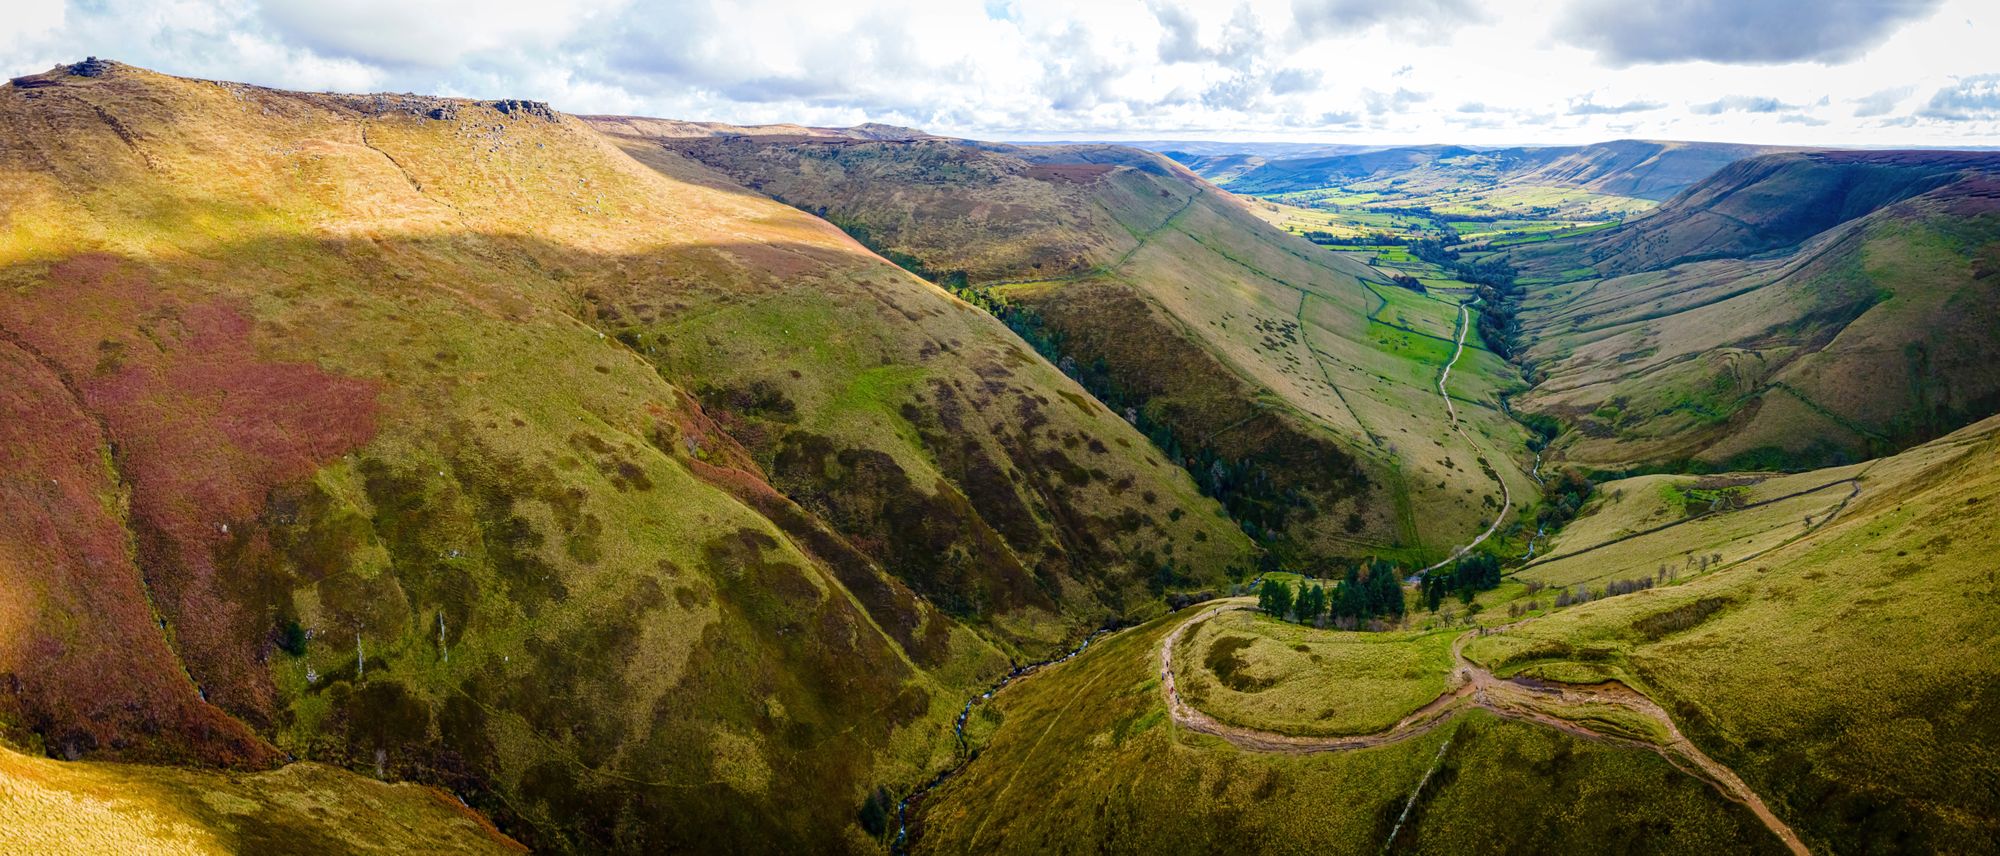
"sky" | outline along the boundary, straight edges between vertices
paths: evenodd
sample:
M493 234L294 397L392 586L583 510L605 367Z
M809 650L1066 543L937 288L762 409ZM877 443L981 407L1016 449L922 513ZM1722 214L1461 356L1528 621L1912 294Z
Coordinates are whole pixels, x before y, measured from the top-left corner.
M0 0L0 73L19 76L95 55L174 74L308 90L385 91L543 100L566 112L631 114L737 123L892 124L985 139L1196 139L1358 143L1569 144L1630 137L1805 145L2000 145L2000 3L1995 0L1132 0L682 0Z

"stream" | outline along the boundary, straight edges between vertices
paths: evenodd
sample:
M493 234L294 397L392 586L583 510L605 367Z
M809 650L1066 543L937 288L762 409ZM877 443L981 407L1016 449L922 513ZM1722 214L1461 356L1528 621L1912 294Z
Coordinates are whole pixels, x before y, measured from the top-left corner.
M1079 655L1096 640L1118 630L1111 628L1102 628L1092 633L1076 646L1059 656L1015 667L983 691L968 698L955 721L954 733L959 745L961 758L957 764L945 770L901 799L896 805L897 830L890 849L893 856L907 853L908 833L907 813L909 806L958 773L976 757L978 753L967 750L964 734L966 724L975 705L991 699L995 694L1015 680L1026 676L1048 666L1058 665Z

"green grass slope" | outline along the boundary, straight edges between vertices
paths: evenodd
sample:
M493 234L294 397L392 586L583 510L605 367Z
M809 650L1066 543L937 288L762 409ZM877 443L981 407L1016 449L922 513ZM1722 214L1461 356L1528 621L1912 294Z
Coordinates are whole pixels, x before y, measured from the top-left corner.
M1292 734L1328 735L1363 734L1383 730L1445 691L1446 679L1453 665L1449 652L1455 633L1354 632L1329 633L1247 612L1229 612L1205 622L1185 638L1176 659L1176 683L1189 703L1228 724Z
M1799 510L1767 505L1724 514L1738 522L1727 530L1689 523L1671 530L1682 555L1721 555L1720 565L1689 567L1677 584L1572 607L1473 641L1467 655L1502 671L1618 677L1659 700L1691 738L1743 778L1819 852L1986 852L2000 844L1992 783L2000 772L1992 705L2000 680L1994 624L2000 613L2000 582L1992 558L2000 542L1994 519L2000 498L2000 420L1990 419L1892 457L1815 476L1857 479L1858 490L1831 520L1821 509L1806 526ZM1596 554L1608 563L1639 544L1606 538ZM1740 539L1757 531L1777 533L1779 542L1745 553ZM1520 572L1523 577L1548 575L1565 564L1560 560Z
M1776 256L1684 262L1636 273L1555 283L1531 279L1519 315L1533 343L1526 354L1538 383L1517 402L1523 410L1555 414L1575 428L1558 446L1571 461L1604 468L1690 460L1713 466L1816 467L1893 452L2000 410L2000 346L1989 329L2000 310L2000 180L1967 165L2000 170L2000 158L1915 152L1881 165L1869 160L1809 171L1802 155L1759 160L1729 172L1770 173L1747 190L1729 194L1704 184L1649 217L1597 235L1554 241L1520 255L1553 268L1605 255L1598 269L1629 269L1645 260L1760 251L1825 223L1842 204L1863 210ZM1802 171L1819 184L1819 191L1794 191ZM1764 205L1761 222L1744 212L1754 203ZM1712 185L1735 186L1736 178L1720 174Z
M1374 749L1306 754L1245 752L1217 738L1183 731L1169 720L1159 685L1158 645L1184 613L1124 632L1093 646L1076 660L1010 688L975 715L1000 720L992 740L965 769L920 803L913 852L1084 853L1208 852L1455 853L1497 850L1512 852L1781 853L1780 844L1746 811L1648 751L1588 740L1474 711L1418 737Z
M1515 255L1517 265L1531 273L1552 273L1585 264L1608 276L1664 268L1677 263L1715 258L1741 258L1791 247L1834 227L1891 204L1949 185L1969 176L2000 171L2000 158L1988 153L1912 151L1809 151L1766 154L1739 160L1687 187L1651 216L1634 220L1620 228L1551 247L1531 248Z
M2000 611L2000 580L1990 559L2000 542L2000 416L1894 456L1834 470L1787 476L1739 474L1722 479L1650 476L1609 483L1558 542L1554 559L1529 565L1492 596L1465 653L1500 674L1547 681L1620 682L1649 696L1700 749L1735 772L1815 852L1990 852L2000 838L1991 783L2000 767L1990 707L2000 676L1993 628ZM1002 694L977 713L991 739L968 767L921 802L916 849L1062 852L1215 849L1358 852L1778 851L1781 843L1737 804L1650 752L1473 710L1433 730L1376 748L1308 754L1252 751L1178 727L1167 713L1160 685L1160 644L1187 612L1124 632ZM1217 718L1302 735L1361 701L1375 725L1411 711L1442 676L1433 641L1470 630L1360 638L1246 615L1184 635L1174 661L1184 698ZM1606 583L1655 572L1662 554L1672 556L1672 576L1645 590L1606 597ZM1555 608L1520 583L1590 589L1589 601ZM1839 500L1804 509L1785 503L1837 483ZM1688 514L1689 501L1738 494L1741 505ZM1643 533L1660 524L1676 550L1666 554ZM1527 618L1499 616L1508 601L1534 601ZM1557 715L1605 716L1586 707Z
M855 814L873 788L907 789L955 759L951 720L965 696L1007 668L1113 617L1158 612L1160 588L1216 584L1253 555L1242 534L1142 437L984 314L874 256L828 225L689 164L665 171L637 163L582 123L535 103L305 94L170 77L115 64L21 78L0 89L0 463L0 576L8 585L0 718L13 740L48 754L261 768L286 755L449 788L537 850L875 849Z
M30 756L0 746L0 852L85 856L229 854L514 854L526 850L494 829L489 821L437 788L407 783L387 784L328 766L301 761L269 772L231 773L92 761L66 762Z
M767 194L838 223L888 255L943 281L960 281L1030 311L1064 365L1107 386L1132 405L1132 418L1168 429L1158 440L1198 470L1233 464L1269 488L1267 508L1232 507L1261 531L1281 530L1304 556L1355 555L1384 550L1433 555L1482 531L1501 507L1500 478L1519 496L1532 495L1522 431L1499 411L1498 394L1520 385L1513 370L1472 341L1452 379L1472 440L1448 430L1436 388L1437 374L1450 358L1458 310L1447 294L1417 295L1389 286L1387 273L1271 228L1236 201L1159 156L1111 146L1009 146L925 137L878 141L830 130L803 135L689 133L680 123L598 116L591 121L639 157L667 168L686 159L712 166Z

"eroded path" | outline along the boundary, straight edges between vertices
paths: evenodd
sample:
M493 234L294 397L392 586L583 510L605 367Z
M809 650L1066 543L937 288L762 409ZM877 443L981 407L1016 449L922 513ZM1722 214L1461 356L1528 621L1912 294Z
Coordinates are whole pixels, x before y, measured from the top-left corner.
M1500 678L1463 656L1464 645L1483 631L1471 630L1457 639L1452 647L1454 666L1444 693L1388 728L1371 734L1336 737L1301 736L1238 726L1220 721L1182 700L1175 683L1173 655L1178 642L1189 629L1225 611L1254 609L1253 601L1230 600L1205 609L1180 623L1163 638L1160 649L1161 683L1169 713L1175 723L1190 730L1219 737L1244 750L1268 752L1307 753L1361 749L1387 745L1425 734L1464 709L1478 707L1510 719L1533 722L1584 738L1647 749L1707 783L1728 798L1745 806L1796 855L1809 853L1799 838L1732 770L1711 758L1685 737L1665 711L1645 695L1616 682L1583 685ZM1547 712L1551 708L1572 708L1607 704L1641 716L1661 727L1667 739L1657 744L1604 733Z
M1459 305L1459 319L1455 350L1440 374L1437 387L1446 407L1449 423L1453 431L1472 448L1478 449L1458 418L1447 387L1450 372L1464 352L1466 336L1471 328L1469 303ZM1511 493L1504 478L1499 478L1497 469L1493 471L1503 497L1501 508L1488 528L1468 543L1454 549L1447 558L1420 570L1417 574L1425 574L1438 569L1458 559L1491 537L1505 520L1511 506Z

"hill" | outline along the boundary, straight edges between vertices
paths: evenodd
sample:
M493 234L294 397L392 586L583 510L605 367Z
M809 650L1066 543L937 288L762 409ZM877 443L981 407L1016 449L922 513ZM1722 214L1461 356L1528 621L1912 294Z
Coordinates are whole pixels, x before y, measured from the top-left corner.
M1733 475L1754 496L1743 505L1660 532L1673 575L1642 555L1653 543L1620 531L1652 514L1656 476L1606 484L1557 547L1562 556L1517 572L1466 622L1435 615L1428 626L1387 634L1318 629L1204 604L1124 632L1003 694L975 716L999 723L975 762L922 800L915 824L918 847L1021 852L1093 848L1215 849L1239 842L1346 853L1609 850L1652 853L1783 852L1790 834L1812 852L1984 852L2000 841L1983 784L1999 769L1985 700L2000 679L1991 627L2000 605L1992 563L2000 489L2000 419L1989 419L1947 437L1859 467L1788 477ZM1604 578L1569 574L1631 559L1655 585L1621 594ZM1788 499L1809 482L1839 482L1839 493L1801 525ZM1769 820L1736 801L1727 776L1760 798ZM1448 639L1460 662L1437 656ZM1367 693L1329 690L1360 681Z
M2000 771L1991 718L1981 712L2000 680L1990 628L2000 601L1990 557L1996 548L1994 510L2000 491L2000 419L1990 418L1900 454L1845 468L1774 479L1736 478L1756 494L1743 507L1639 539L1584 539L1558 548L1577 559L1528 568L1517 576L1573 586L1563 569L1628 562L1668 565L1681 584L1595 601L1479 639L1468 654L1501 670L1579 680L1612 677L1643 689L1670 711L1690 735L1767 797L1819 851L1975 851L1993 848L2000 830L1984 809L1992 795L1974 784ZM1647 556L1650 538L1672 539L1672 548Z
M1221 585L1256 556L1239 530L1142 436L982 312L875 256L834 228L687 162L661 170L636 163L583 123L535 102L297 93L174 77L98 60L13 80L0 91L0 513L0 576L9 590L0 719L12 741L57 756L264 770L287 756L448 788L538 851L876 848L856 816L872 792L910 788L957 758L950 720L976 687L1107 622L1156 614L1166 589Z
M1694 186L1653 213L1613 229L1510 250L1506 256L1525 274L1519 320L1534 343L1526 355L1538 382L1518 406L1557 416L1577 429L1558 445L1568 459L1602 469L1685 461L1704 466L1801 468L1857 460L1905 448L2000 410L2000 380L1991 369L2000 353L1988 328L2000 305L2000 156L1947 152L1825 152L1770 155L1739 162Z
M332 767L302 761L269 772L233 773L90 761L67 762L28 756L0 746L0 852L113 856L263 853L452 854L517 854L525 849L496 832L488 821L437 789L408 783L388 784Z
M1091 145L1013 145L932 138L887 141L829 137L791 139L753 130L731 137L680 135L671 122L595 116L591 121L640 159L667 169L689 160L723 171L745 185L833 221L890 258L994 306L1017 330L1138 424L1256 533L1275 535L1281 556L1298 561L1381 552L1432 558L1480 533L1505 512L1507 495L1531 497L1522 430L1499 410L1498 394L1519 383L1510 367L1472 337L1451 382L1472 432L1452 432L1436 384L1453 351L1464 284L1437 283L1440 290L1416 293L1392 284L1393 274L1271 228L1237 201L1165 158L1129 148Z
M1445 188L1562 187L1601 195L1663 201L1736 160L1777 149L1737 144L1621 140L1583 146L1479 148L1452 146L1412 146L1323 157L1269 159L1249 169L1221 159L1191 162L1200 173L1239 193L1271 194L1335 187L1383 191L1392 196L1436 193Z
M1990 174L2000 167L2000 156L1988 153L1933 151L1829 151L1774 154L1740 160L1690 186L1650 216L1634 220L1624 227L1563 244L1522 253L1521 263L1530 271L1547 270L1553 261L1587 264L1606 276L1657 269L1688 261L1754 256L1794 246L1837 225L1854 220L1889 205L1949 185L1969 174Z

